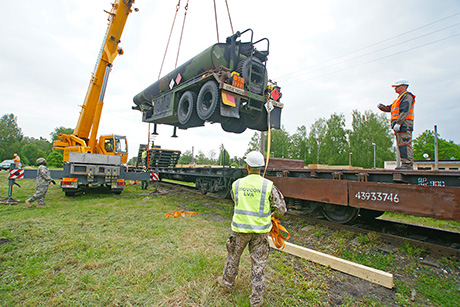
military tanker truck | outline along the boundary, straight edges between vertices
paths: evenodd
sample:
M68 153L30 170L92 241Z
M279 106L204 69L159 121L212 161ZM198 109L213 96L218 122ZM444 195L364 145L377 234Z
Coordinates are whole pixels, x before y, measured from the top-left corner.
M280 101L281 96L280 87L274 82L268 79L266 64L269 53L269 41L266 37L253 43L253 32L250 28L242 32L238 32L227 38L225 43L218 43L211 46L193 58L186 62L139 93L133 99L135 105L133 109L142 111L142 122L171 125L182 129L203 126L205 122L219 123L226 132L243 133L247 128L262 131L268 130L268 124L272 128L279 129L281 125L281 112L283 105ZM266 45L266 50L257 50L254 45ZM249 41L241 41L242 35L251 37Z

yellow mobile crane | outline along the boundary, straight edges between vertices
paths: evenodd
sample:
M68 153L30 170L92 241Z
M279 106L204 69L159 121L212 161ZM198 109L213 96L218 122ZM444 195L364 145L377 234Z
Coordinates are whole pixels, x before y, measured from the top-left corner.
M103 101L112 64L117 55L123 55L123 50L119 45L121 36L129 14L131 13L134 0L114 0L111 12L104 11L109 14L108 21L108 26L91 80L80 113L77 125L72 134L61 134L53 144L53 149L63 150L64 156L63 160L67 162L64 166L64 173L61 185L66 195L74 195L78 187L92 185L106 185L116 193L121 193L124 187L124 179L133 179L125 173L121 163L127 163L127 155L128 147L126 137L115 135L102 135L97 141L97 134L103 106Z

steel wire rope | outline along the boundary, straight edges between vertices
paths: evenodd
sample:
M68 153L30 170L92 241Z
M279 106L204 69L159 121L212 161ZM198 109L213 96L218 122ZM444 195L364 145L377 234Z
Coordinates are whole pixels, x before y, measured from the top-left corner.
M333 58L298 70L294 72L294 74L308 69L314 67L327 63L332 61L355 53L369 48L383 43L408 34L424 28L442 21L446 20L455 16L460 15L460 11L456 13L448 16L432 22L424 25L405 32L389 38L383 40L369 45L355 50L343 55L338 56ZM285 76L291 75L293 73L291 73L280 76L281 79Z
M351 67L345 68L331 72L323 74L319 76L314 77L304 80L293 83L290 85L294 85L303 82L318 79L325 76L336 73L344 71L360 66L364 65L384 59L397 55L411 51L420 48L436 43L442 41L458 36L460 36L460 33L458 33L453 35L440 39L424 44L407 49L382 57L365 62L358 64L355 65Z
M291 75L285 79L279 79L284 81L292 79L302 75L308 74L326 69L335 66L349 62L360 58L366 56L385 50L401 45L405 44L412 41L416 40L420 38L425 37L444 30L460 25L460 23L456 23L458 24L451 25L422 35L412 38L400 43L398 43L370 52L336 63L329 65L313 70L306 72L301 74L295 73Z
M225 2L226 6L229 19L231 29L232 33L233 35L234 33L234 31L232 21L230 12L227 0L225 0Z
M179 41L178 49L175 64L175 68L177 68L177 64L179 56L181 45L184 29L189 4L189 0L187 0L187 4L186 2L184 17L182 26L181 33Z
M178 2L176 6L176 10L173 21L168 39L163 58L160 68L158 76L158 80L160 79L165 60L169 46L170 41L174 27L177 15L180 8L180 4L181 0L178 0ZM151 140L150 129L151 127L149 122L148 129L148 136L147 155L147 169L149 166L149 154L150 156L149 148Z
M216 6L216 2L217 1L213 0L214 6L215 19L216 29L217 38L217 42L219 42L219 35L218 24L217 11Z
M178 0L178 2L176 6L176 10L171 28L165 51L164 54L162 62L158 76L158 81L160 78L161 74L164 64L166 56L169 46L170 41L174 27L176 19L180 6L180 4L181 0Z

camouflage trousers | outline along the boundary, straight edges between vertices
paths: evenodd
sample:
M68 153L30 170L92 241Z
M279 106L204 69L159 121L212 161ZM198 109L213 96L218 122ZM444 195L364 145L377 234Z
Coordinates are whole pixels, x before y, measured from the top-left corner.
M404 129L407 131L401 131L397 133L396 134L396 139L400 157L401 165L403 167L413 168L413 163L412 138L412 132L409 130Z
M36 191L33 196L28 199L29 202L31 203L35 201L36 200L38 205L43 205L48 188L49 184L45 184L47 185L37 185L36 190Z
M248 245L251 258L252 269L250 286L251 284L251 294L249 298L251 305L258 304L263 299L263 295L265 288L265 280L264 275L266 263L269 253L268 233L242 233L232 232L232 234L229 238L226 243L228 254L223 274L223 283L230 288L235 287L235 282L238 272L240 258L247 244Z

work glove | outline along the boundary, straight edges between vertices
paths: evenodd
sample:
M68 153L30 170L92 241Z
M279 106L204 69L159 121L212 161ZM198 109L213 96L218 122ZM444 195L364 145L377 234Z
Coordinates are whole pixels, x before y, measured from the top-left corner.
M54 184L52 185L54 185L57 183L53 180L50 181Z
M399 132L401 127L401 125L399 124L395 124L393 128L393 129L395 132Z

